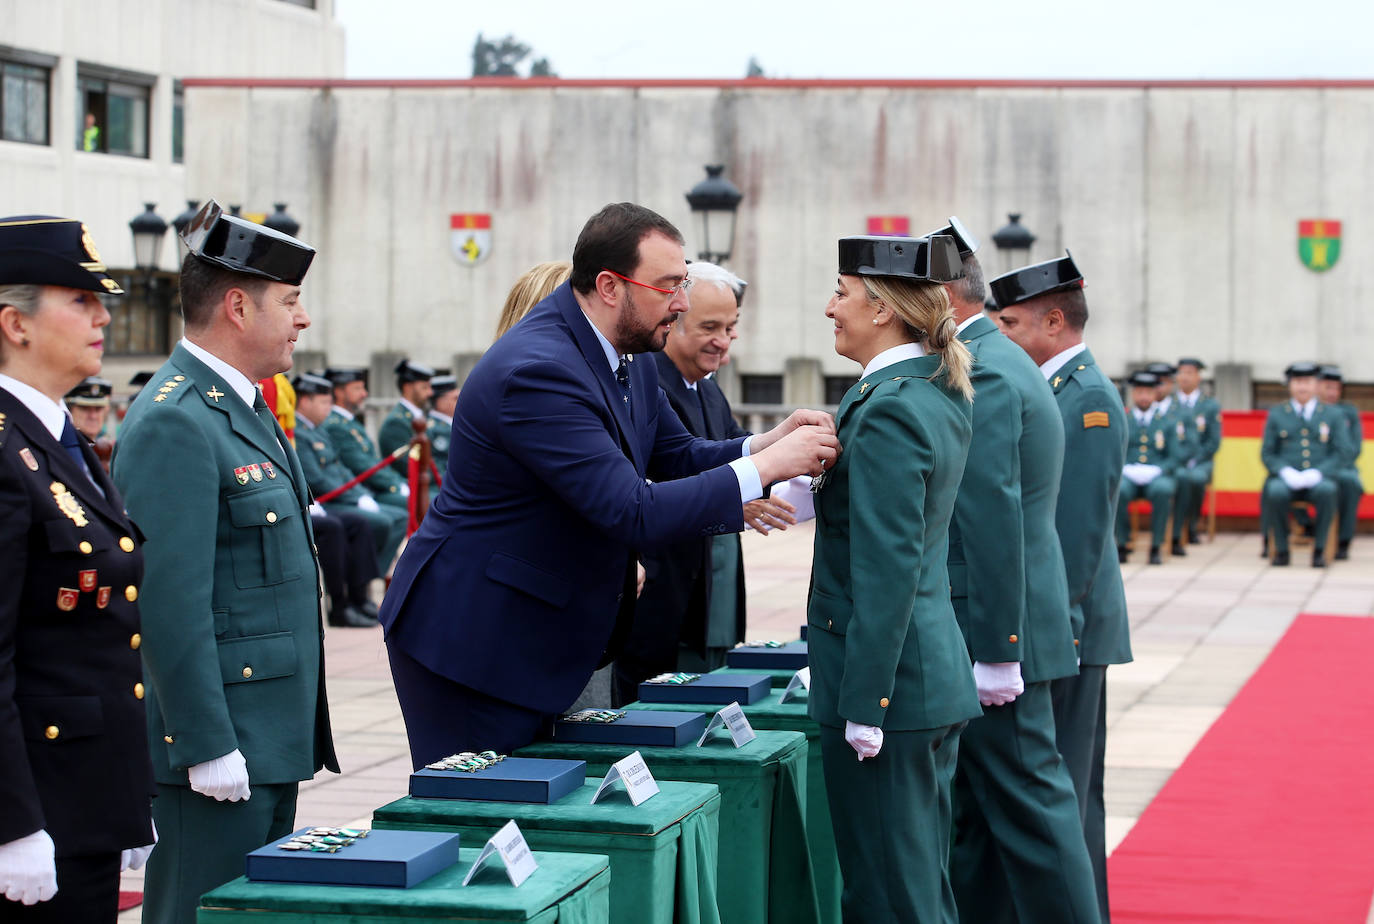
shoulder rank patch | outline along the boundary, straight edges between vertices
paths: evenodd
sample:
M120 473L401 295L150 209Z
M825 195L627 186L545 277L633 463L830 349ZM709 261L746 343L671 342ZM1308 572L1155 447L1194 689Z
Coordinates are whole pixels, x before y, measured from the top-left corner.
M1110 428L1110 419L1109 414L1105 411L1086 412L1083 416L1083 428L1086 429L1096 427Z

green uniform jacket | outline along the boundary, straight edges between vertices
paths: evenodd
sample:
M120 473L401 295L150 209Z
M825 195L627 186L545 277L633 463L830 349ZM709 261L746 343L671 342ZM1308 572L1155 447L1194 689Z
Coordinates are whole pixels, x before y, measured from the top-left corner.
M1025 682L1045 681L1077 673L1063 557L1055 527L1055 513L1063 462L1064 428L1050 388L1029 356L985 318L978 318L959 335L975 358L972 376L975 389L970 460L961 481L950 531L949 568L955 611L973 660L988 663L1020 661Z
M1277 477L1281 469L1288 466L1300 471L1312 468L1320 470L1325 479L1331 478L1352 459L1349 441L1349 427L1341 412L1329 405L1316 404L1310 420L1303 420L1289 400L1271 408L1266 419L1261 448L1262 462L1271 476Z
M1346 426L1342 436L1342 442L1346 450L1342 458L1342 467L1346 469L1357 470L1356 462L1363 448L1363 435L1362 420L1359 409L1350 402L1340 402L1329 406L1335 412L1344 417Z
M345 418L336 408L330 413L321 426L328 432L338 452L340 459L354 476L377 464L381 457L359 418ZM401 498L400 486L407 481L390 468L384 467L363 482L381 500L395 504Z
M968 658L951 606L946 562L949 524L972 433L970 403L928 380L938 369L939 357L925 356L883 367L847 391L836 421L843 452L816 495L816 533L808 617L811 673L809 715L824 725L842 726L846 720L896 731L941 728L981 715Z
M1171 395L1167 410L1161 411L1157 404L1154 419L1162 421L1167 420L1173 424L1175 429L1175 438L1182 442L1185 449L1179 467L1183 469L1190 458L1196 458L1201 452L1201 438L1196 427L1194 416L1191 411L1183 407L1176 395Z
M1117 389L1096 363L1090 351L1084 350L1051 375L1050 383L1062 417L1065 436L1064 467L1056 513L1056 526L1064 555L1071 613L1080 659L1085 666L1131 662L1127 604L1113 533L1127 442L1126 415Z
M1192 452L1192 442L1188 434L1188 429L1183 420L1173 413L1153 414L1148 424L1141 426L1132 410L1126 410L1127 439L1126 464L1152 464L1160 467L1164 476L1175 477Z
M1192 461L1195 466L1211 462L1220 445L1222 434L1220 415L1220 404L1216 399L1200 395L1192 408L1185 407L1176 396L1172 405L1184 421L1192 439L1191 454L1184 462Z
M383 420L379 428L377 442L379 456L389 454L400 446L409 444L415 435L412 423L414 417L404 403L398 401ZM391 467L403 480L408 478L408 458L403 456L391 462Z
M428 421L427 436L431 444L431 454L441 479L446 476L452 429L452 421L441 418L431 410Z
M307 485L314 496L319 497L352 480L354 474L341 461L328 431L322 427L312 426L302 419L298 419L295 435L296 439L296 449ZM363 485L356 485L337 497L330 502L356 506L359 499L367 493Z
M304 477L282 429L259 418L217 374L179 345L134 402L123 424L113 466L114 479L135 522L145 535L145 582L140 601L148 728L155 778L160 784L187 785L186 768L240 749L253 784L289 783L311 778L321 766L337 771L325 695L319 582Z

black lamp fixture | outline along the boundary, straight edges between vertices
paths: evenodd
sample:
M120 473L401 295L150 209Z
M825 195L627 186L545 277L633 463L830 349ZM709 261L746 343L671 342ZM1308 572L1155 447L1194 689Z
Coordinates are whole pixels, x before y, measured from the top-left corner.
M698 253L698 259L708 262L722 263L730 258L733 247L737 210L743 196L737 187L722 176L724 165L706 165L706 177L685 194L691 211L700 218L701 238L701 248Z
M291 237L296 237L300 229L300 223L286 212L287 204L283 202L274 203L275 211L264 219L262 224L266 227Z
M199 208L198 200L187 200L187 209L173 219L172 224L177 236L177 244L180 261L183 262L189 250L182 239L185 230L195 216Z
M145 211L135 216L129 223L133 237L135 264L137 269L150 276L157 270L161 243L169 225L155 211L155 203L145 203Z
M992 235L993 244L1004 254L1008 270L1021 266L1028 260L1031 247L1036 238L1030 230L1020 223L1021 213L1008 213L1009 222Z

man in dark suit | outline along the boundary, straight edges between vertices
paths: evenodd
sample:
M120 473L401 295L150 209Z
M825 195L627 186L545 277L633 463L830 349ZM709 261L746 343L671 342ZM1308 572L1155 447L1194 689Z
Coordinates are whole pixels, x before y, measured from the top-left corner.
M638 699L638 682L663 671L709 669L723 664L724 652L745 637L745 589L739 534L734 532L646 549L642 557L647 579L636 607L634 626L615 665L612 699L615 706ZM662 352L652 354L658 369L659 385L684 427L694 436L715 440L736 439L751 435L736 423L727 399L713 378L737 333L743 281L724 268L711 263L693 262L686 273L693 283L689 311L678 317ZM787 510L764 497L746 504L744 520L784 529L792 520ZM726 581L712 582L714 557L724 557Z
M143 920L149 924L180 924L194 920L200 895L243 873L243 855L293 830L298 784L326 766L337 773L325 693L318 571L308 510L310 496L296 454L254 383L289 368L296 337L311 322L298 295L315 251L295 239L223 212L211 199L182 234L188 248L180 279L185 336L132 406L121 431L112 469L132 517L147 537L142 608L149 740L158 795L153 812L162 839L148 863Z
M1104 924L1110 920L1106 873L1104 779L1106 692L1106 666L1132 661L1124 586L1114 547L1114 522L1127 445L1126 418L1117 388L1096 363L1082 339L1089 312L1082 287L1063 285L1079 274L1064 259L1030 276L1019 290L1008 295L1000 323L1008 337L1023 347L1052 386L1065 430L1065 461L1055 520L1064 556L1071 616L1081 662L1078 674L1051 682L1057 745L1072 777L1095 881L1099 911Z
M687 276L680 232L661 216L630 203L608 205L586 223L574 248L572 276L487 351L467 379L456 406L449 465L438 497L400 558L381 615L414 763L418 766L457 750L494 748L506 752L530 742L546 719L570 706L595 669L615 656L633 613L639 548L736 531L743 527L742 503L762 496L762 485L807 472L820 473L839 448L829 414L799 410L769 433L720 442L695 439L684 429L659 388L656 364L647 356L633 363L633 354L661 350L676 316L687 309Z
M973 437L950 527L949 570L954 609L967 644L984 716L972 720L961 737L954 784L954 838L949 871L962 921L1058 921L1089 924L1098 918L1091 867L1084 843L1073 784L1056 746L1050 682L1077 672L1063 558L1054 522L1063 462L1065 432L1051 390L1033 362L984 315L985 286L971 237L953 217L946 231L958 242L964 277L946 284L960 338L973 356ZM1010 298L994 281L991 288L1000 305Z

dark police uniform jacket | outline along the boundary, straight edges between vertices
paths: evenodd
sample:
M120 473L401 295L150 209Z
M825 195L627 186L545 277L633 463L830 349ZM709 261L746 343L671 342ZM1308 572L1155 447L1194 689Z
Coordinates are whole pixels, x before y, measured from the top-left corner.
M125 512L119 494L91 449L83 447L86 463L103 496L38 419L12 393L0 388L0 568L5 590L0 595L0 844L46 829L59 857L113 852L153 843L149 806L154 786L146 745L138 599L144 569L138 534Z

